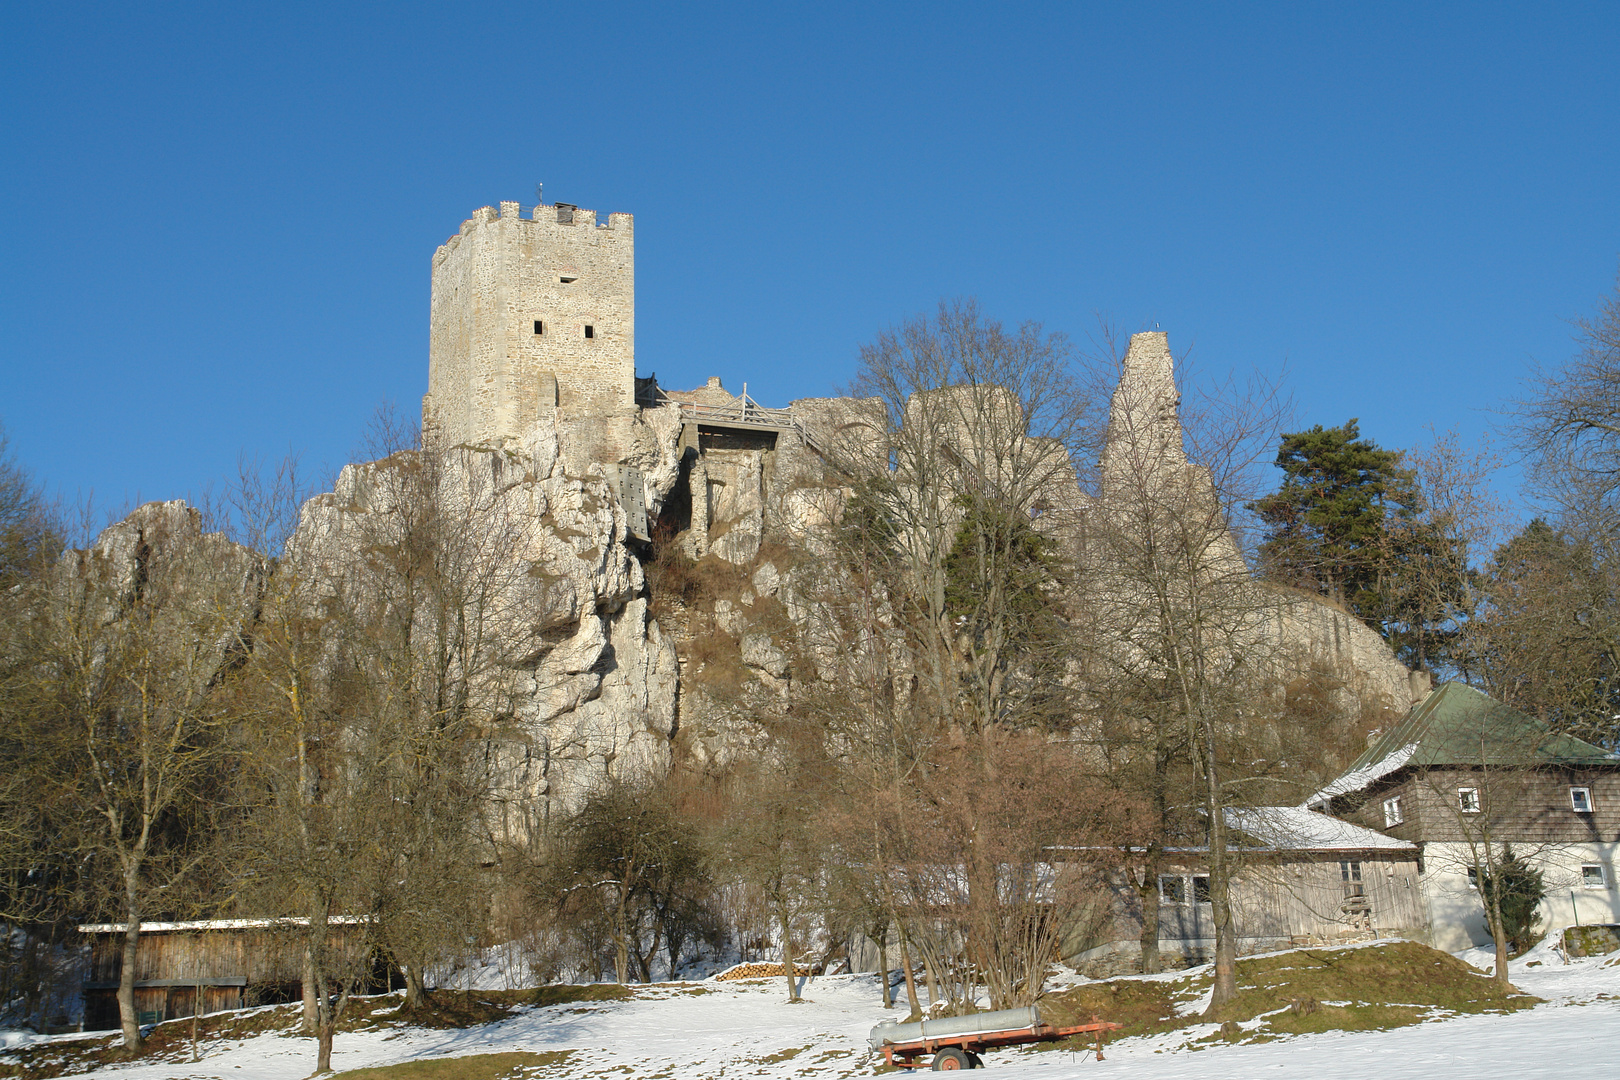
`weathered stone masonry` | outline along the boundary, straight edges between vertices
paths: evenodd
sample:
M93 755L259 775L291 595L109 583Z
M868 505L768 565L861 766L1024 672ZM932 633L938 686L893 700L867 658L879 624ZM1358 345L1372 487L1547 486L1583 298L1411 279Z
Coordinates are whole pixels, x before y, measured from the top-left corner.
M590 461L616 462L627 452L635 415L634 302L634 244L632 216L616 212L601 226L594 212L563 204L535 207L530 218L521 217L518 202L502 202L499 209L482 207L433 255L429 390L424 400L424 427L447 444L498 445L543 422L554 423Z

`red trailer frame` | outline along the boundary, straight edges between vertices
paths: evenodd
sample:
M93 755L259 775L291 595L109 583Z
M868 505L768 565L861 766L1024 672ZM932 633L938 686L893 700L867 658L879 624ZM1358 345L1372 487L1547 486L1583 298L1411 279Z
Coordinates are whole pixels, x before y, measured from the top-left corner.
M1007 1046L1060 1041L1081 1034L1096 1034L1096 1060L1103 1060L1102 1032L1121 1028L1119 1023L1098 1021L1094 1016L1092 1023L1059 1028L1043 1022L1031 1026L961 1035L944 1035L933 1038L884 1043L880 1051L890 1066L906 1069L924 1068L931 1063L934 1071L947 1071L980 1066L978 1056L981 1051ZM917 1060L926 1054L932 1062Z

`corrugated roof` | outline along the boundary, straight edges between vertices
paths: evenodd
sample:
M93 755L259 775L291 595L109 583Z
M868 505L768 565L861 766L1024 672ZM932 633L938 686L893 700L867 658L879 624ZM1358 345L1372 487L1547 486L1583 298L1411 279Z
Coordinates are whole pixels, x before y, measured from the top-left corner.
M1316 805L1340 794L1363 789L1381 777L1406 766L1555 765L1595 765L1620 763L1620 756L1575 738L1551 732L1542 722L1462 683L1446 682L1430 694L1395 725L1367 747L1345 774L1306 800L1304 806Z
M278 928L299 928L309 926L309 917L300 917L198 920L170 922L159 921L141 922L138 929L142 933ZM76 929L83 934L125 933L128 923L80 924ZM366 919L362 916L335 916L328 916L328 924L338 926L359 924Z
M1417 850L1415 845L1303 807L1227 808L1226 817L1229 826L1274 849L1298 851L1389 850Z

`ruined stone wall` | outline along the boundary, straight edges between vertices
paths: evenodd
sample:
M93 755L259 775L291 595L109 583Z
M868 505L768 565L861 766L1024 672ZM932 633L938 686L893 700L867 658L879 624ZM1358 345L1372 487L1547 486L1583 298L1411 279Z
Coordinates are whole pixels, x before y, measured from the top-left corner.
M537 206L530 218L521 218L517 202L502 202L499 209L482 207L433 255L429 390L424 400L424 429L447 444L489 444L519 438L537 422L571 429L583 461L615 462L627 451L634 417L634 252L632 215L615 213L598 226L595 211L561 206Z

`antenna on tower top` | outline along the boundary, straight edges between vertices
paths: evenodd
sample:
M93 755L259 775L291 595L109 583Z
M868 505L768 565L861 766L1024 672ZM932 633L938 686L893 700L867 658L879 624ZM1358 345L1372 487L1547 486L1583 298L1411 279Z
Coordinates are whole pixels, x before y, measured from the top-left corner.
M538 182L535 189L536 201L536 205L543 205L542 189L544 184Z

